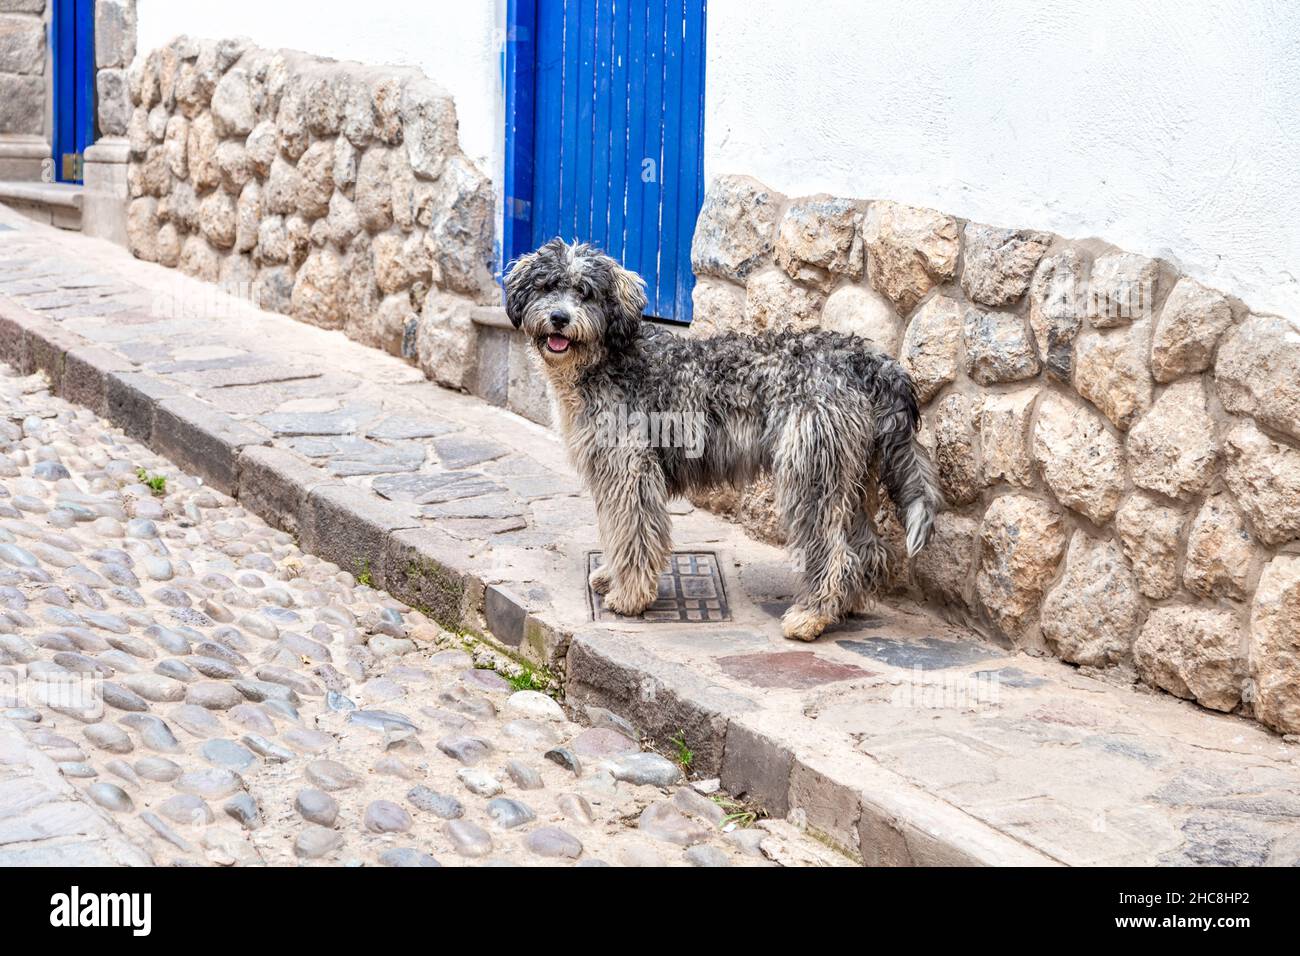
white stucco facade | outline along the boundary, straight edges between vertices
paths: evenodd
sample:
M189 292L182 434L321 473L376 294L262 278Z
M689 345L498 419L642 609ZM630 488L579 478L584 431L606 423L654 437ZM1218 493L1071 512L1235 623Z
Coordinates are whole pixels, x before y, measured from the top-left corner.
M418 67L452 95L457 106L462 148L494 181L499 180L503 145L500 50L504 21L505 0L368 0L364 4L343 0L138 0L138 50L145 54L180 34L203 38L245 36L261 47L298 49L307 53L377 65L388 64Z
M1215 4L1159 0L999 0L817 0L709 0L705 174L746 173L791 196L816 192L903 201L996 225L1050 229L1073 238L1097 236L1128 250L1168 258L1188 273L1243 298L1254 309L1300 315L1300 33L1300 5L1279 0L1227 0Z

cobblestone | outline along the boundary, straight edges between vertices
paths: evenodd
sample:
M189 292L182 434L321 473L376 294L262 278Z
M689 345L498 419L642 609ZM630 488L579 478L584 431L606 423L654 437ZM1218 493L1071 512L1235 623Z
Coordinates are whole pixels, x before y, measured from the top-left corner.
M498 673L473 667L451 634L377 590L360 586L352 573L300 551L289 537L83 410L48 395L44 380L0 370L1 423L17 426L0 434L0 504L12 506L0 520L0 668L8 680L0 729L13 750L46 766L63 791L53 804L64 808L45 838L16 843L0 825L0 860L96 860L223 865L284 864L427 866L501 862L523 865L624 862L655 850L670 865L767 864L729 842L704 796L685 806L715 818L694 825L664 800L663 787L681 776L669 761L648 755L616 785L594 758L636 751L636 744L613 730L587 730L570 721L552 698L533 690L517 691ZM87 701L54 706L34 698L37 676L92 690ZM710 848L708 856L664 853L659 845L667 825ZM630 826L647 806L666 807L673 815L653 833ZM475 457L499 452L482 441L443 447L444 454ZM382 435L437 433L419 423L388 419ZM0 820L16 799L0 766ZM165 481L156 494L136 480L140 469ZM569 746L593 757L585 768ZM556 744L565 761L545 759ZM90 840L85 819L102 831Z

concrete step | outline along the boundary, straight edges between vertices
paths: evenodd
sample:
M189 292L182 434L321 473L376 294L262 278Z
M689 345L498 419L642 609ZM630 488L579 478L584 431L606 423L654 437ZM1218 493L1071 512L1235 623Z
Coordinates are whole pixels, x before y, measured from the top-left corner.
M82 208L85 188L78 184L19 181L0 181L0 202L31 219L60 228L79 231L82 226Z
M483 401L434 387L407 364L325 331L223 297L219 320L154 307L163 295L204 302L222 293L93 240L32 225L0 238L0 358L26 371L46 370L57 393L87 405L332 560L456 631L486 639L561 679L572 714L604 708L623 716L665 753L690 758L692 770L870 864L1296 864L1300 858L1300 744L1247 721L1050 659L1018 655L910 605L883 605L805 645L783 640L778 622L798 579L784 551L750 540L736 527L679 501L673 509L677 550L711 557L713 568L687 563L677 576L681 589L722 619L692 623L666 603L658 622L597 618L584 582L591 552L598 550L593 507L566 464L564 450L551 432ZM399 451L408 440L430 450L417 468Z

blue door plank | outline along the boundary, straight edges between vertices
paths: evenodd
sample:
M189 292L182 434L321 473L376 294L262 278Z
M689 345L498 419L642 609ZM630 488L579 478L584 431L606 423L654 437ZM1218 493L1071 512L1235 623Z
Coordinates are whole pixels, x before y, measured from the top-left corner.
M614 0L612 13L610 105L609 122L609 177L606 248L610 255L622 260L624 253L624 229L628 174L627 133L627 111L629 90L628 69L629 0Z
M55 175L59 181L63 181L62 157L65 152L69 152L73 138L75 101L74 92L74 78L75 20L72 0L57 0L53 8L51 26L53 32L52 43L54 58L54 128L53 158Z
M661 205L663 166L664 49L665 45L664 26L666 11L662 3L651 3L646 5L649 18L647 23L644 96L646 104L644 127L645 134L643 163L648 162L647 172L653 175L642 175L643 213L638 227L639 247L636 257L636 268L647 281L649 292L648 313L654 315L662 315L661 291L658 284L659 216Z
M572 229L573 239L591 236L592 208L592 181L595 128L595 48L596 0L582 0L578 33L580 46L578 53L577 90L577 152L574 182L574 223Z
M690 321L692 314L692 292L694 284L694 275L691 266L691 242L697 217L703 201L703 171L702 167L704 106L706 0L684 0L684 14L681 113L681 135L678 153L680 182L677 208L674 215L679 246L676 258L676 301L672 316L681 321Z
M581 45L579 34L581 0L563 0L563 70L561 100L562 105L561 126L563 138L558 189L559 216L555 233L567 240L573 240L576 221L576 196L577 158L579 147L579 121L580 111L578 75Z
M645 152L646 101L644 96L646 75L646 54L650 3L632 5L629 10L629 67L628 72L629 94L627 119L626 156L627 181L621 259L628 268L640 271L641 244L640 239L640 224L645 213L645 188L642 178L642 162Z
M503 265L529 250L532 244L534 217L538 211L535 207L533 180L536 173L533 154L537 141L535 95L536 0L509 0L507 16L507 36L505 64L506 110L505 169L502 250Z
M74 138L74 152L79 155L84 154L85 150L94 140L95 119L94 38L93 30L94 16L94 0L77 0L76 9L76 127Z
M690 0L669 0L666 4L664 70L664 156L659 227L660 239L658 262L658 290L661 315L677 315L678 251L681 228L677 219L679 198L686 172L683 168L681 153L683 115L683 52L684 6Z
M613 0L596 0L594 43L595 84L593 130L593 168L592 179L590 240L602 248L608 248L610 188L612 83L611 70L613 47L612 39L613 11Z
M537 0L537 42L535 48L535 130L532 244L534 248L558 235L558 208L560 197L564 53L562 0Z

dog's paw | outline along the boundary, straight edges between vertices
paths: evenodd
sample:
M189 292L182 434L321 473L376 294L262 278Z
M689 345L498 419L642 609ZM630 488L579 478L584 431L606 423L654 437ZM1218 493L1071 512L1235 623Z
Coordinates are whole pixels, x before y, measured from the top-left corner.
M604 595L609 591L613 583L613 574L608 565L603 565L591 571L588 581L593 592Z
M604 598L604 606L622 616L635 617L640 615L654 600L655 594L634 593L627 589L620 587L612 587Z
M810 611L800 605L794 604L786 611L782 619L782 625L783 635L788 639L809 642L814 641L832 621L828 618Z

